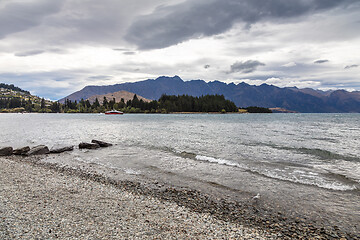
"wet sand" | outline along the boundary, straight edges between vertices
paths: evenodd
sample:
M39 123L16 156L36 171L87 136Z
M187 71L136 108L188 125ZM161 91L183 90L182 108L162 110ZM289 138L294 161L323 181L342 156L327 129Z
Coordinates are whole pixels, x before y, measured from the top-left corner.
M178 189L171 186L164 186L160 188L133 181L116 181L105 176L83 170L64 167L40 161L41 157L0 157L0 215L0 239L57 239L85 239L89 238L96 239L342 239L357 239L355 235L343 233L341 229L319 228L299 219L288 219L280 214L270 216L256 204L256 200L250 205L243 205L223 199L218 199L194 190L186 189Z

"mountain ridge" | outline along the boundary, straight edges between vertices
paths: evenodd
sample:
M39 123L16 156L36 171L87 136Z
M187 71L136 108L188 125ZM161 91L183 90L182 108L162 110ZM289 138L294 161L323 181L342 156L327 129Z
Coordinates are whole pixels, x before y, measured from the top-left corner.
M184 81L178 76L170 77L162 76L155 79L150 79L137 82L119 84L103 86L85 86L82 90L75 92L64 98L58 101L63 102L65 99L74 100L86 99L94 95L99 95L106 94L123 90L135 93L148 99L159 99L162 94L173 95L181 95L185 94L193 96L220 94L224 95L226 99L233 101L239 107L256 106L270 108L282 108L298 112L318 113L335 112L360 112L360 91L348 92L344 90L324 91L306 88L307 89L289 88L281 88L273 85L263 84L259 86L251 85L243 82L238 84L232 83L226 83L218 81L205 82L204 80L198 80Z

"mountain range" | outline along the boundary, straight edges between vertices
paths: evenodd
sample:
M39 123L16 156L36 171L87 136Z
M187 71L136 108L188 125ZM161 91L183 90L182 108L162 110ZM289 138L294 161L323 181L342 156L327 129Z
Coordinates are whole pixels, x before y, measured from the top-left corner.
M198 96L210 94L222 94L227 99L231 100L239 107L257 106L271 108L281 108L293 111L309 113L354 112L360 112L360 91L349 92L344 90L326 91L317 90L309 88L301 89L295 87L287 88L282 88L267 84L263 84L259 86L251 85L243 82L238 84L232 83L228 84L218 81L206 82L202 80L183 81L179 76L169 77L163 76L156 79L150 79L138 82L126 83L104 86L85 86L82 90L75 92L64 98L58 101L63 102L67 99L74 101L76 100L87 99L95 95L102 95L116 92L124 90L143 96L144 98L156 100L160 98L162 94L173 95L181 95L185 94L193 96Z

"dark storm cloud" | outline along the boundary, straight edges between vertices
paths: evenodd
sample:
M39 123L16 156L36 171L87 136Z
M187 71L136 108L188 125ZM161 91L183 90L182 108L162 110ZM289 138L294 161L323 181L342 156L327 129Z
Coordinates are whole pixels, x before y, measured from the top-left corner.
M29 50L31 51L19 52L14 54L15 56L20 57L25 57L30 56L37 55L41 54L45 52L44 50Z
M325 63L330 61L328 60L325 59L321 60L317 60L313 62L316 64L320 64Z
M345 66L344 70L345 69L356 68L360 65L353 64L355 65L349 65Z
M355 0L261 0L200 0L196 1L190 0L184 1L186 2L171 6L159 7L152 13L148 15L140 17L131 25L125 37L128 41L135 44L141 49L150 49L163 48L180 43L189 39L219 34L229 30L236 22L242 22L249 26L254 23L264 20L282 20L287 21L288 18L296 17L333 8L343 4L355 2Z
M248 61L241 62L237 62L232 65L231 65L230 69L230 73L239 72L245 73L249 73L254 72L257 68L257 67L261 66L265 66L265 64L260 62L256 60L246 60Z
M14 2L5 3L4 7L0 9L0 38L3 38L9 34L24 31L30 28L40 25L42 22L44 17L57 12L60 11L63 2L62 0L56 1L41 0L34 2L30 1L24 2L20 2L12 1Z

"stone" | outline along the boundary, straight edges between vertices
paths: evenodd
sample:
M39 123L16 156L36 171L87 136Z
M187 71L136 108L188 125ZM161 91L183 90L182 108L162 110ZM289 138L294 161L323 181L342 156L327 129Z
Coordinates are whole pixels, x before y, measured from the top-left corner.
M100 147L106 147L113 146L111 145L113 144L102 141L96 140L92 140L92 143L96 143L100 145Z
M50 149L50 153L61 153L67 151L72 151L74 148L74 146L54 146Z
M0 156L8 156L12 155L13 151L13 148L11 147L2 147L4 148L0 148Z
M46 154L50 153L50 152L47 146L44 145L34 146L29 152L28 151L26 155L28 156L35 155L39 155Z
M95 149L100 148L100 145L96 143L85 143L83 142L79 144L79 149Z
M27 147L24 147L13 150L13 154L16 155L25 155L30 151L30 147L29 146L25 146Z

